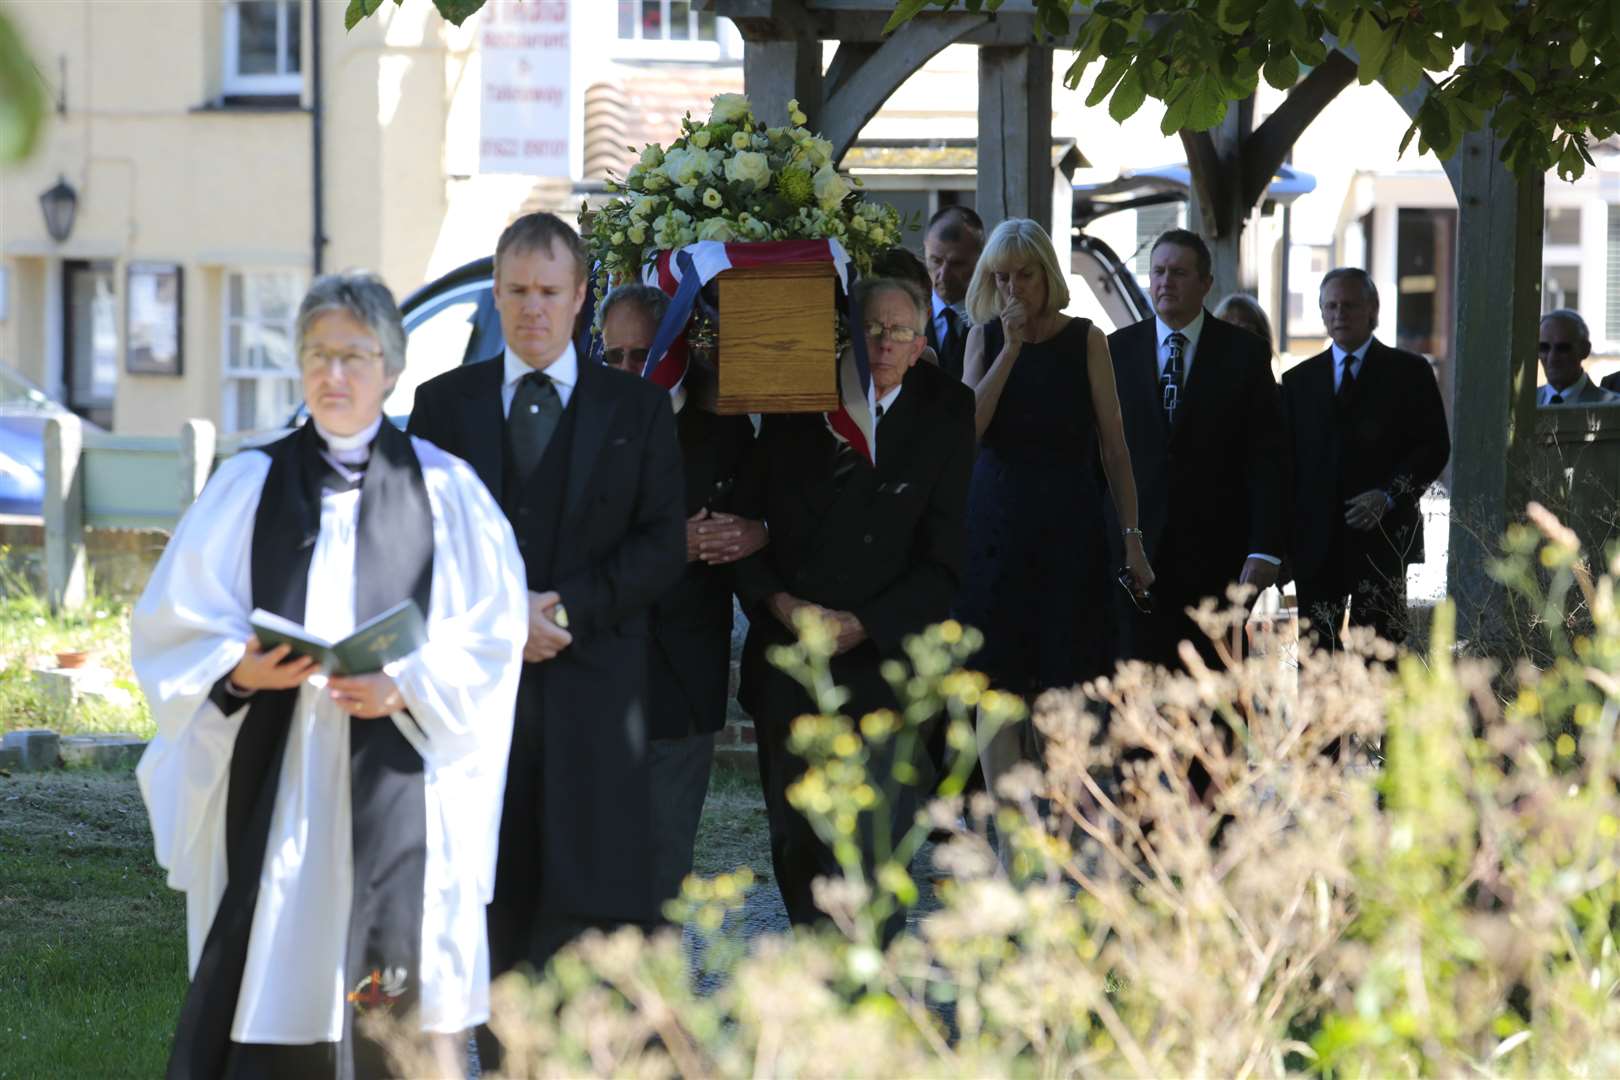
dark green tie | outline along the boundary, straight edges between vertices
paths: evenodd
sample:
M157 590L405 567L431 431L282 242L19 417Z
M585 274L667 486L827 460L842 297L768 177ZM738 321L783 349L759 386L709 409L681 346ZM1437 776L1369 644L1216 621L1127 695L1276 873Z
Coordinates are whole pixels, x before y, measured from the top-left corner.
M558 424L563 409L560 397L552 380L542 372L532 371L522 377L517 385L506 425L508 445L519 478L527 479L537 467Z

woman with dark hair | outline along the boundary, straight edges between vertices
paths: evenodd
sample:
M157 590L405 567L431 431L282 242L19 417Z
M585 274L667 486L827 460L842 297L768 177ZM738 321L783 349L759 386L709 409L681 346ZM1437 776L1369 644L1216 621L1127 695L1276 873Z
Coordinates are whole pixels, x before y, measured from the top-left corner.
M980 450L973 473L968 516L968 570L957 608L961 619L985 633L985 647L975 662L997 686L1030 700L1046 689L1071 686L1105 673L1112 661L1111 590L1118 588L1108 563L1101 502L1105 477L1124 531L1129 585L1140 595L1154 579L1143 549L1130 456L1126 446L1106 335L1089 321L1062 314L1070 295L1049 236L1035 221L1011 218L995 228L973 273L966 300L974 325L966 344L964 380L975 392ZM1016 761L1033 753L1025 731L1005 731L981 743L981 759L989 786Z
M505 516L465 463L387 423L381 406L404 366L405 338L393 297L377 277L346 273L317 279L300 307L295 340L310 421L289 436L226 460L179 524L133 614L132 660L159 730L136 770L169 885L187 893L190 984L167 1069L169 1077L364 1077L390 1074L384 1051L356 1022L369 1011L403 1016L427 1037L456 1036L487 1018L489 969L485 927L521 653L527 630L523 565ZM335 643L409 601L424 617L422 640L407 652L379 629L370 644L391 663L339 677L282 644L265 649L252 627L274 616ZM465 1044L438 1039L452 1071Z

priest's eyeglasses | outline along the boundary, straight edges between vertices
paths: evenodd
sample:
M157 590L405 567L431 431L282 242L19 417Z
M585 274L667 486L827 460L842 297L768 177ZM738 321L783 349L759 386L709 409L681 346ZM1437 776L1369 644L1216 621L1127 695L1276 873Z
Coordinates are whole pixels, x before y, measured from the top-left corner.
M916 339L922 333L914 327L902 324L895 325L885 324L875 321L865 323L865 330L868 337L877 340L886 337L897 344L908 344Z
M356 374L372 367L382 359L382 350L379 348L371 351L349 350L342 352L325 352L317 350L307 350L300 355L300 366L305 373L313 373L335 367L339 373Z

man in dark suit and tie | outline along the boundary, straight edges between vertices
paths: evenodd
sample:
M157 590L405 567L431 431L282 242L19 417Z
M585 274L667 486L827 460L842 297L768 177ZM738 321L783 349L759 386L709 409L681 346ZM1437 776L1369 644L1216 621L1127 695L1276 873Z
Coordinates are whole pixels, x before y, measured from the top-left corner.
M1592 383L1583 365L1592 352L1588 328L1583 317L1573 309L1562 308L1550 311L1542 316L1539 326L1538 355L1546 381L1537 391L1538 408L1606 405L1620 402L1615 388L1620 382L1620 371L1605 377L1601 385Z
M525 559L529 593L529 618L498 854L495 894L488 911L492 975L526 961L540 968L556 950L586 928L655 921L658 899L653 870L646 690L650 609L679 580L685 560L681 460L667 394L660 388L599 364L580 362L570 336L590 278L580 238L554 214L521 216L500 236L495 259L495 299L507 345L504 355L445 372L418 389L409 430L466 460L503 504Z
M953 379L961 380L966 339L970 328L965 309L966 292L984 245L984 223L972 208L957 203L940 208L930 220L924 236L925 264L933 285L927 343L935 352L941 368Z
M1210 663L1216 658L1211 641L1184 612L1209 597L1225 607L1227 586L1238 582L1262 589L1276 582L1283 547L1284 443L1278 390L1270 369L1269 343L1210 315L1202 305L1213 283L1209 250L1198 234L1176 228L1157 238L1150 255L1150 288L1157 316L1117 330L1109 339L1126 438L1130 446L1144 547L1157 576L1149 613L1126 604L1120 633L1124 656L1178 667L1180 641L1190 639Z
M1424 357L1384 345L1373 336L1379 313L1378 293L1366 271L1341 267L1325 275L1320 290L1321 317L1332 341L1328 349L1285 372L1282 391L1294 464L1289 549L1295 575L1299 613L1318 642L1334 646L1348 606L1350 625L1371 626L1384 639L1399 643L1406 637L1406 567L1425 558L1419 499L1446 464L1451 449L1444 409L1432 368Z
M765 547L768 537L762 522L730 514L741 477L752 466L755 431L747 416L720 416L694 406L683 384L671 393L685 481L686 568L680 580L653 608L650 640L648 710L654 814L654 854L660 898L678 896L683 879L691 872L694 845L709 781L717 732L725 725L730 677L733 606L733 563ZM615 288L601 303L605 363L641 378L653 338L670 299L651 285L627 284Z
M789 725L815 706L799 683L767 662L770 646L796 641L795 612L814 608L837 626L837 653L831 661L831 678L852 695L842 711L857 722L866 712L899 704L880 669L887 659L903 658L902 639L948 617L966 559L964 510L974 449L973 393L934 365L916 363L926 343L927 298L910 283L868 278L857 289L871 365L876 421L876 468L835 436L821 414L767 416L761 435L766 465L760 500L770 532L769 547L738 564L738 592L751 621L744 656L740 700L755 718L776 877L791 920L802 925L820 917L810 894L814 877L839 874L838 864L804 817L788 803L786 791L806 765L788 750ZM894 741L870 744L869 779L888 798L883 813L891 839L909 829L921 789L898 783L892 778ZM879 855L871 827L862 831L863 855L869 864ZM926 755L919 744L909 764L927 779Z

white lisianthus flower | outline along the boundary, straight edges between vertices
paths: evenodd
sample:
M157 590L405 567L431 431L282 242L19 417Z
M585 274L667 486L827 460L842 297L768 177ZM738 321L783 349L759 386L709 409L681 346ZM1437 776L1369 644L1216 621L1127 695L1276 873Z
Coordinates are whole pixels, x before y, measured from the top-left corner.
M814 177L814 189L817 200L822 209L830 213L837 210L847 196L852 192L853 188L848 179L840 175L829 163L822 166Z
M721 194L717 189L710 187L704 193L702 199L705 206L711 209L719 209L723 204L723 198Z
M639 245L645 243L646 237L646 230L644 226L640 224L634 224L627 230L626 235L630 242Z
M751 146L751 139L748 133L741 131L737 131L733 133L730 142L731 148L736 151L741 151L748 150Z
M720 94L712 98L712 106L709 123L714 124L741 123L751 112L751 105L745 94Z
M644 187L647 192L661 192L670 186L670 182L667 177L660 172L654 172L647 176L644 183Z
M689 142L694 146L700 149L705 149L709 146L712 136L707 130L700 129L692 134L689 138Z
M804 143L805 150L810 161L815 167L820 168L831 165L833 145L827 140L813 136Z
M697 239L703 241L711 241L730 242L737 239L737 235L729 221L722 217L714 217L702 221L697 229Z
M768 185L771 175L769 160L765 154L751 151L742 151L727 159L725 163L725 178L732 183L750 182L762 189Z
M664 153L660 146L653 144L648 144L640 154L639 164L649 169L658 167L664 161Z
M616 246L624 243L626 235L624 231L616 231L612 234L611 243Z
M790 99L787 106L790 120L794 125L804 125L807 121L807 117L800 108L800 105L797 99Z
M634 200L629 209L629 217L634 221L644 220L651 216L655 216L654 212L658 207L659 199L650 197L642 197Z
M674 198L686 205L695 205L698 199L696 187L693 185L684 185L674 190Z
M864 219L859 216L854 216L850 222L850 228L857 233L867 233L869 228L869 223Z

